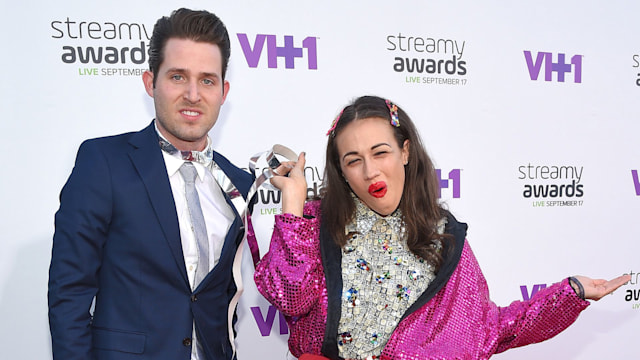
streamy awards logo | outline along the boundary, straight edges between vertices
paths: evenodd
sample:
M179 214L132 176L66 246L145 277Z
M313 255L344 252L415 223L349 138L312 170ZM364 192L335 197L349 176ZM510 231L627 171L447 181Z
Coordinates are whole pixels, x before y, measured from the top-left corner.
M629 271L631 272L627 275L631 275L631 280L620 289L627 288L624 291L624 297L625 301L629 303L632 309L636 310L640 310L640 287L639 289L640 272Z
M82 20L68 17L64 19L57 19L50 22L50 37L60 44L60 51L58 55L62 63L74 66L79 76L140 76L146 69L148 53L148 44L150 37L149 27L142 23L130 22Z
M393 71L405 75L404 82L413 84L436 85L467 85L467 63L464 59L465 41L463 40L416 36L399 33L386 35L386 50L393 54L391 65Z
M526 199L531 199L533 207L576 206L583 206L584 186L581 182L583 175L584 167L572 165L536 165L529 163L525 165L518 166L518 179L524 181L522 195Z

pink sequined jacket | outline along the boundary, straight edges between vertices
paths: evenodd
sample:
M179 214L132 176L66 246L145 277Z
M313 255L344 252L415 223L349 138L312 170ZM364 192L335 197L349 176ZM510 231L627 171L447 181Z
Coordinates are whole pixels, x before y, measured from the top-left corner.
M543 341L554 336L573 323L579 314L590 303L579 298L566 280L541 290L530 301L516 301L505 307L499 307L490 300L488 286L475 257L465 238L467 225L450 216L445 231L455 237L455 248L444 248L445 259L435 279L404 315L383 350L381 359L487 359L493 355L511 348ZM305 353L323 355L332 359L339 359L337 344L338 324L340 319L342 286L341 269L341 249L320 228L320 200L305 204L305 217L297 217L289 214L277 215L269 252L259 261L254 276L258 289L264 297L286 316L290 328L289 349L296 358Z

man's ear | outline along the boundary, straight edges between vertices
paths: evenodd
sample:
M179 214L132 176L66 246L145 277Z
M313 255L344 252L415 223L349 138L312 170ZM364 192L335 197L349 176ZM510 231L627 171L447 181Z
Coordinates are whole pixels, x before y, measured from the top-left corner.
M154 83L153 85L154 79L154 74L150 71L148 70L143 73L142 78L145 88L146 91L149 96L153 98L154 96Z

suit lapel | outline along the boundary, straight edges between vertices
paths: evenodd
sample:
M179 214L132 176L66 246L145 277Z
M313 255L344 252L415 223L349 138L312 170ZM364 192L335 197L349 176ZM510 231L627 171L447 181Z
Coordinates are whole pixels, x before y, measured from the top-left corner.
M177 266L187 286L189 285L184 259L176 210L164 160L158 144L158 138L153 123L145 129L133 135L130 140L132 147L129 153L131 160L147 190L148 195L158 221L162 229Z

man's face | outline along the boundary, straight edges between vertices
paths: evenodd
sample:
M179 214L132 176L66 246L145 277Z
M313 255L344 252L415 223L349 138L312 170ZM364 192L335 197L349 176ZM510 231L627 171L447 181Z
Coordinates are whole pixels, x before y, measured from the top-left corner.
M222 80L222 58L220 50L217 45L185 39L171 38L167 41L164 51L164 59L155 75L148 71L143 74L143 79L147 93L154 99L157 126L162 135L180 150L203 150L206 146L208 132L214 125L218 117L221 106L224 102L229 89L229 82Z

